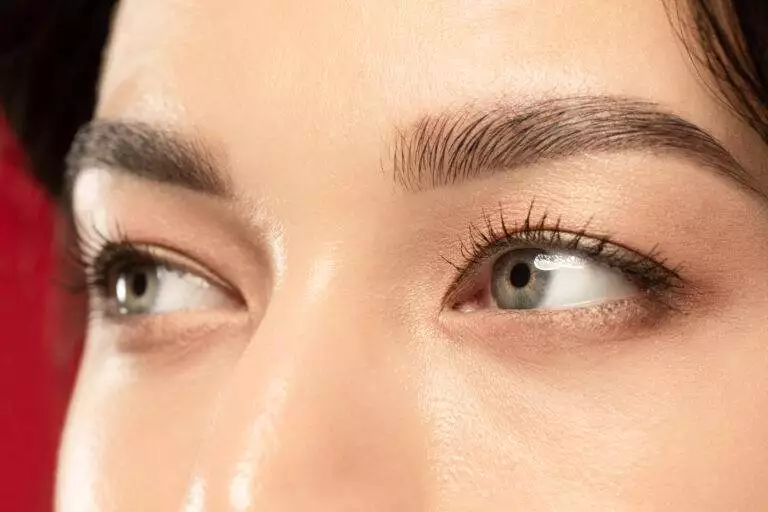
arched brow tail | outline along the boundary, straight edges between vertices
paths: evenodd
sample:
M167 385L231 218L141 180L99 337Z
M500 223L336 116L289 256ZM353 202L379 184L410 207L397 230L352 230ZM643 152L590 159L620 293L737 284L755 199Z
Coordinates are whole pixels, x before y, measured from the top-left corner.
M488 108L473 106L424 115L406 128L396 130L391 157L392 173L395 183L404 190L414 192L450 185L500 172L507 172L545 162L566 159L587 154L640 152L686 159L767 199L764 183L742 166L724 146L703 129L677 115L665 111L655 103L616 96L579 96L551 98L524 104L498 103Z

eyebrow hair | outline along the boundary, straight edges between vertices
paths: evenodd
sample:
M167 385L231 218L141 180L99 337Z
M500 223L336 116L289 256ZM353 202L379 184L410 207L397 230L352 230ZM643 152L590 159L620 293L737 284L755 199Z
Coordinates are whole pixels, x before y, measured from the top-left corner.
M76 135L66 161L66 197L70 199L72 187L79 173L87 167L104 167L117 172L123 172L152 181L171 184L210 195L228 197L232 195L232 186L226 171L223 159L218 157L202 139L184 136L171 130L158 128L142 122L97 120L83 126Z
M741 166L734 156L707 132L677 115L665 112L656 103L613 96L579 96L547 99L524 105L503 103L484 109L471 106L424 116L405 129L396 130L391 157L395 182L406 191L415 192L436 188L540 163L587 154L640 151L681 157L705 167L768 200L763 185L757 177ZM66 183L67 199L71 197L71 188L80 171L91 166L105 167L157 182L166 183L215 196L232 197L233 189L225 164L202 139L185 136L171 130L158 128L144 122L97 120L86 125L78 131L67 159Z
M443 113L425 115L406 128L396 131L391 155L394 181L404 190L414 192L432 189L544 162L574 157L587 154L641 151L683 158L703 166L768 200L759 179L741 166L730 152L710 134L679 116L664 111L656 103L613 96L578 96L547 99L524 105L498 104L486 109L470 106Z

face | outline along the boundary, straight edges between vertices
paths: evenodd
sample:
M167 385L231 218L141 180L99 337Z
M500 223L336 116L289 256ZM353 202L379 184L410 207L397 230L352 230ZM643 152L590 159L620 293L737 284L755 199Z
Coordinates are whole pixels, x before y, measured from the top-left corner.
M95 123L78 138L73 154L73 209L89 284L90 319L86 347L60 456L57 503L59 511L162 510L652 511L761 510L768 507L768 279L764 270L768 231L764 173L768 152L753 132L720 103L694 68L663 3L646 0L560 2L515 0L251 2L121 0L104 64Z

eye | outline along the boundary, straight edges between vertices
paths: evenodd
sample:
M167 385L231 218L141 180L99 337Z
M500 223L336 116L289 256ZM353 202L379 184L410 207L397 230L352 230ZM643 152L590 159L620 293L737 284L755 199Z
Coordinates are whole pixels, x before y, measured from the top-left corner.
M154 315L186 310L238 308L238 301L235 294L223 283L198 266L191 263L177 264L164 261L167 256L154 249L121 245L106 247L90 268L91 284L106 313L114 315ZM193 266L196 270L187 270Z
M498 257L491 267L488 277L488 284L481 289L478 298L481 305L493 306L503 309L551 309L581 307L602 302L618 300L631 297L640 293L639 289L620 271L572 253L530 248L510 250Z
M519 310L550 310L595 307L602 303L612 303L628 299L641 299L644 306L659 306L676 311L686 300L686 282L677 271L679 267L669 267L656 246L644 252L616 242L606 235L589 235L585 229L568 230L562 226L559 218L547 225L548 214L544 213L538 222L532 221L532 206L523 222L506 220L500 207L498 221L483 213L481 224L470 223L467 239L461 240L459 251L464 263L454 263L448 258L443 258L458 271L442 302L442 307L464 312L482 309Z

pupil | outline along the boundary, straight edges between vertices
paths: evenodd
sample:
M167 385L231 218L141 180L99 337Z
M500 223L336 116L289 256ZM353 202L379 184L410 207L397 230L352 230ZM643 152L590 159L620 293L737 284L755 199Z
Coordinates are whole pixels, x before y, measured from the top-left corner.
M510 274L510 281L513 286L517 288L522 288L526 286L530 283L531 279L531 272L530 268L527 264L523 263L516 263L512 268Z
M148 286L148 281L147 276L145 272L132 274L131 283L131 288L134 296L140 297L146 293Z

